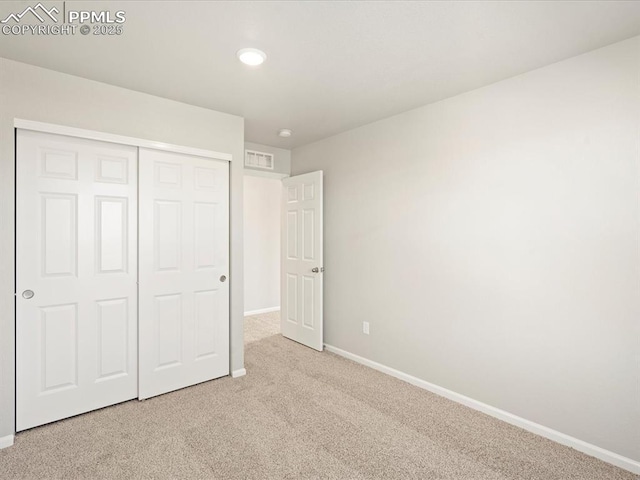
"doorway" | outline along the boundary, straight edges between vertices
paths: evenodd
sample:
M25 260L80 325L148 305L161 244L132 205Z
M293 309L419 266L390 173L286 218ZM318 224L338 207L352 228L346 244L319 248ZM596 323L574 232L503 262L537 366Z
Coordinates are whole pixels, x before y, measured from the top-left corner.
M250 170L246 169L244 179L244 278L245 294L244 298L245 310L245 343L250 343L264 337L280 333L280 246L282 182L280 178L252 175Z
M245 170L244 191L245 325L245 335L252 337L254 332L280 333L287 338L319 351L323 351L323 171L318 171L281 179L263 175L253 177Z

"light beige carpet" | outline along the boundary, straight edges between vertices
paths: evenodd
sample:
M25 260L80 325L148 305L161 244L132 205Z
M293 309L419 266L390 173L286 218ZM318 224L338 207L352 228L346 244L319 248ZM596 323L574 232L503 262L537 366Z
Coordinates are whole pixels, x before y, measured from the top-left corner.
M479 479L609 480L638 479L632 474L332 354L314 351L278 336L278 314L246 318L246 378L232 379L227 377L141 402L133 401L20 433L13 447L0 451L0 478L122 479L127 478L296 479L311 478L352 479Z

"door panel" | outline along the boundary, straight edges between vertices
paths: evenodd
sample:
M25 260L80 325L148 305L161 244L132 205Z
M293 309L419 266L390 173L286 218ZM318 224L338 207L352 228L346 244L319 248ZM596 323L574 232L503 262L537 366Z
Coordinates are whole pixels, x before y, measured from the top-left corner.
M140 148L140 210L154 213L140 217L140 398L146 398L229 374L229 282L220 279L229 272L229 232L228 201L229 162Z
M315 349L323 350L323 323L322 312L323 290L323 215L322 204L323 194L322 171L283 179L284 192L282 202L282 252L281 256L282 266L281 277L281 331L284 336Z
M17 151L16 297L17 427L18 431L130 399L137 396L137 292L136 281L137 249L136 148L68 137L18 130ZM32 298L25 298L21 293L27 290L35 292Z
M97 301L98 311L98 381L103 381L107 379L126 374L127 370L129 348L127 331L130 327L131 319L128 314L129 308L127 298Z

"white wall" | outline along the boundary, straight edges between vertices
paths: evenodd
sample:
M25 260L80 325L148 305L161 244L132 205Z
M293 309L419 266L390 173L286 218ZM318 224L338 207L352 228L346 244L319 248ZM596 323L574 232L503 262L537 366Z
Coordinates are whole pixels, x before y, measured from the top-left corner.
M231 370L243 369L243 271L242 206L244 134L244 122L242 118L184 104L0 58L0 315L0 438L13 433L14 425L14 291L14 118L45 122L206 149L233 154L234 160L231 165L231 359Z
M638 461L640 457L640 292L639 223L640 41L638 37L314 143L292 151L292 175L320 169L325 170L325 342ZM362 320L370 321L371 335L362 335Z
M280 205L282 184L282 180L245 175L244 182L244 281L245 288L244 297L245 312L251 312L280 307Z

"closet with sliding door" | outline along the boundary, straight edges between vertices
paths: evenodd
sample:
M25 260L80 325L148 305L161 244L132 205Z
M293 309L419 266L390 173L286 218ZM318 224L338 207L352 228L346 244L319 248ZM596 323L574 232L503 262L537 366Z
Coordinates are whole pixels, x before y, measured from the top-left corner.
M107 141L33 130L16 129L16 424L19 431L135 398L143 399L229 374L229 155L200 151L193 155L188 148L149 148L129 143L125 137Z

